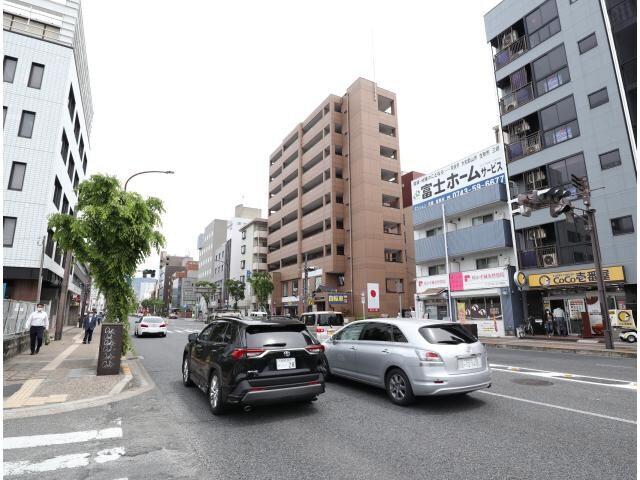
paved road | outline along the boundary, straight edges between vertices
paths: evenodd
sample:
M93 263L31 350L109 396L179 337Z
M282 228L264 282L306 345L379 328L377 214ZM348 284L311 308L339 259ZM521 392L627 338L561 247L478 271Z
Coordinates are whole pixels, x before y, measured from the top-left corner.
M325 394L314 405L283 405L259 408L249 414L236 410L223 417L213 417L208 411L205 395L196 389L183 388L180 377L180 358L188 333L199 330L203 324L185 320L171 320L168 337L135 339L133 343L156 387L152 391L104 408L80 410L73 413L4 422L4 467L7 478L90 479L202 478L213 479L246 478L364 479L423 478L458 479L636 479L636 389L628 383L636 379L635 359L614 359L554 353L490 349L490 363L497 365L491 389L461 398L426 399L407 409L390 404L382 390L341 381L329 383ZM51 441L77 440L89 436L89 440L50 445ZM69 433L64 437L40 437L35 435ZM47 443L40 447L24 446L27 442ZM78 457L51 461L57 457L71 455ZM12 438L32 435L31 440ZM556 373L576 375L558 378ZM23 473L37 469L46 473ZM526 374L516 368L532 369ZM86 434L94 428L101 433Z

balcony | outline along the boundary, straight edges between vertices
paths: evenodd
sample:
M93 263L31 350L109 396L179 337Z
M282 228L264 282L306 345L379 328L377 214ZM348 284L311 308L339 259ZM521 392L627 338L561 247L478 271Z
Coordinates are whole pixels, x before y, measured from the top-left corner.
M512 241L509 220L499 220L447 233L448 255L454 257L489 250L511 247ZM444 238L441 234L436 236L419 239L415 243L415 252L416 264L445 258L444 243Z
M502 47L494 56L494 67L495 71L507 65L528 51L528 43L526 35L518 38L518 32L514 30L513 31L503 36L501 42Z
M253 272L260 271L266 271L267 269L267 264L266 262L264 263L255 262L251 264L251 267Z
M506 145L507 160L511 162L535 153L543 149L541 132L537 131L529 135L520 138L513 142Z
M558 266L558 253L555 245L548 246L541 246L541 247L529 250L523 250L519 251L520 264L521 268L545 268Z
M501 114L503 115L529 102L535 98L535 96L532 83L529 83L524 86L504 95L499 101Z

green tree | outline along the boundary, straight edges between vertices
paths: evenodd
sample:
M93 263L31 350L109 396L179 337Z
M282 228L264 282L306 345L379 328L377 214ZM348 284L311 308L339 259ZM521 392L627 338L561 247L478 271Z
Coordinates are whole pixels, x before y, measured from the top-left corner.
M252 288L257 298L258 305L263 307L268 311L267 304L268 298L274 289L274 285L270 275L268 272L255 272L248 281Z
M209 281L203 280L195 282L195 286L199 289L200 296L201 294L204 299L206 304L207 312L208 314L211 299L216 295L217 289L217 285Z
M245 284L239 280L229 279L224 283L230 295L234 300L234 304L233 308L237 310L237 304L238 300L241 300L245 298Z
M104 295L108 305L107 320L128 325L128 312L135 308L135 296L128 279L134 276L137 267L154 249L157 253L166 240L158 229L161 225L161 215L164 211L162 200L152 197L146 199L134 192L125 192L115 177L104 175L94 175L79 185L76 209L77 217L64 214L53 214L49 220L49 226L54 232L53 238L64 251L70 252L82 263L90 265L94 283ZM130 338L126 334L123 338L122 354L126 354L130 347Z
M142 307L155 314L161 312L164 305L162 301L158 299L154 298L148 298L150 299L146 299L141 302Z

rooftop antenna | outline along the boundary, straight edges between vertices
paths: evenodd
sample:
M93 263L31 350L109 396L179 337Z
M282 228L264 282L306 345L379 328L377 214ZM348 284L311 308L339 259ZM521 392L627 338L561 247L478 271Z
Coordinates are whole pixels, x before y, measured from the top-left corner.
M377 102L377 88L376 77L375 58L374 37L374 31L375 30L371 29L371 45L372 61L373 75L374 89L373 100Z

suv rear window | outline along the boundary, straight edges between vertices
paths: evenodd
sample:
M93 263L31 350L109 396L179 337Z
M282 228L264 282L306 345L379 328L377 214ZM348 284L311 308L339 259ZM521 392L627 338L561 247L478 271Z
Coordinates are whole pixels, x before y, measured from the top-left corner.
M442 325L432 325L419 328L420 333L429 343L436 344L447 344L474 343L478 341L475 337L468 333L462 326L455 324L444 324Z
M302 348L314 343L312 338L307 331L304 325L275 326L265 325L256 325L247 327L246 334L246 344L247 348L259 348L271 346L279 348Z
M340 314L318 314L318 326L344 326L344 317Z

